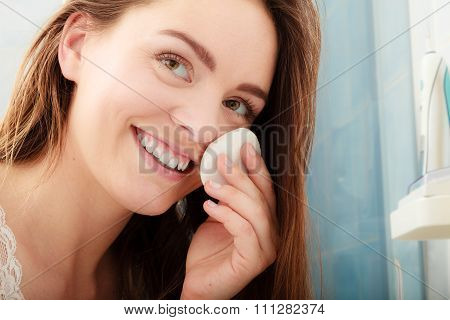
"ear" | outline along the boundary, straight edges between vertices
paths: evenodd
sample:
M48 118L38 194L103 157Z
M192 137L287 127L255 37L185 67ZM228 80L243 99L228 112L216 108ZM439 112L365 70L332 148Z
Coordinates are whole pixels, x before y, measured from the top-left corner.
M87 18L81 12L75 12L70 15L64 26L58 48L58 58L62 73L65 78L74 82L78 82L80 70L83 59L82 53L87 31Z

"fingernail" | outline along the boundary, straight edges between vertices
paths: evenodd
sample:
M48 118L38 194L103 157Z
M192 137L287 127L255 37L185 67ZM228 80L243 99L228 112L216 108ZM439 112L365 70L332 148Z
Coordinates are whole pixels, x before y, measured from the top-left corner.
M225 164L227 168L231 168L232 167L232 163L228 157L228 155L225 159Z
M209 180L210 186L216 189L219 189L222 185L212 180Z
M256 155L256 151L254 147L252 146L254 145L249 144L249 149L248 147L249 153L251 156L255 156Z
M207 200L207 205L211 207L215 207L218 205L216 203L211 200Z

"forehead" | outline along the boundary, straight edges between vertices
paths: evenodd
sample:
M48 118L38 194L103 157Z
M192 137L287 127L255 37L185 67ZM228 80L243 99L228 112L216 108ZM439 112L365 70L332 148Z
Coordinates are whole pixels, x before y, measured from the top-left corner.
M157 43L162 42L188 48L182 41L167 35L158 34L160 30L171 29L182 31L204 46L215 58L217 65L217 74L224 74L230 80L242 81L243 79L257 83L266 88L270 87L272 75L275 65L277 45L276 29L262 1L254 0L163 0L153 2L149 5L131 10L124 18L122 22L123 27L134 34L130 39L152 41Z

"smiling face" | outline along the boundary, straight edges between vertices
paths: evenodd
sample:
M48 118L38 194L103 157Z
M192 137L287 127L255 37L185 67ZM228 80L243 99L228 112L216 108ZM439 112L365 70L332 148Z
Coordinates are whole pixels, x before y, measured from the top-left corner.
M99 33L88 33L79 48L82 55L77 72L71 72L77 85L70 111L68 133L69 143L98 183L115 199L127 209L145 214L161 214L176 201L201 186L198 168L202 153L208 144L227 131L240 127L248 127L253 120L252 113L258 115L265 106L264 97L269 91L275 69L277 44L275 26L261 1L221 0L157 1L132 9L110 28ZM166 163L173 157L171 165L189 160L195 164L187 167L188 173L181 176L169 169L164 169L139 143L135 128L141 128L139 138L145 137L150 150L158 146L158 152L168 151ZM69 58L61 58L62 69L74 69Z

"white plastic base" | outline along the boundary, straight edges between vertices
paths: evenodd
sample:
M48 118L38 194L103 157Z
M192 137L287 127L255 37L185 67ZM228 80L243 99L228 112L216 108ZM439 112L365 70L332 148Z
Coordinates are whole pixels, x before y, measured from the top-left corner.
M450 196L438 196L434 197L422 197L408 203L392 213L390 218L391 222L391 235L393 239L414 240L441 239L450 238Z
M392 212L390 217L391 227L391 236L393 239L414 240L443 239L450 239L450 167L428 173L412 185L413 188L407 196L400 200L396 211Z

